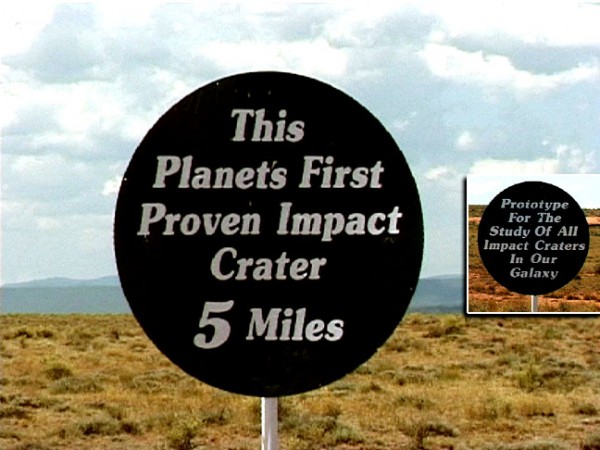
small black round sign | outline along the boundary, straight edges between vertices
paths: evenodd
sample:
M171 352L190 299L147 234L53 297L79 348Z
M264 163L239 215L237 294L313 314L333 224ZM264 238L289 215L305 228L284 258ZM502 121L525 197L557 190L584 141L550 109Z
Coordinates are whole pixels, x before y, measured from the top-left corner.
M417 284L423 252L423 222L418 192L405 158L385 129L367 110L342 92L314 79L281 72L256 72L227 77L200 88L179 101L152 127L135 152L125 174L118 197L114 233L117 264L123 290L137 320L154 343L172 361L194 377L221 389L243 394L270 397L293 394L314 389L344 376L369 358L393 332L405 312Z
M500 192L486 208L482 216L478 232L478 247L484 265L492 277L499 283L511 291L531 295L547 294L564 286L576 276L586 259L589 245L589 229L584 213L575 200L565 191L551 184L535 181L516 184Z

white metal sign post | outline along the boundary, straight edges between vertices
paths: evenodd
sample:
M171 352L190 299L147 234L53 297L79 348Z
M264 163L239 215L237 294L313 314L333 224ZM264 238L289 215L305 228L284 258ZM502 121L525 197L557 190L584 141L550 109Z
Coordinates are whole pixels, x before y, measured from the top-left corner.
M261 418L262 446L262 450L279 450L278 425L278 398L269 398L261 397Z
M281 72L253 72L220 79L189 94L165 113L149 131L130 160L120 189L115 216L115 251L122 288L135 316L154 344L176 365L199 380L234 393L263 397L263 448L277 449L277 397L314 390L346 375L372 356L394 331L406 310L418 282L423 250L423 220L417 187L403 154L378 120L345 93L314 79Z
M538 296L536 295L532 295L531 298L531 311L535 313L536 312L538 312Z

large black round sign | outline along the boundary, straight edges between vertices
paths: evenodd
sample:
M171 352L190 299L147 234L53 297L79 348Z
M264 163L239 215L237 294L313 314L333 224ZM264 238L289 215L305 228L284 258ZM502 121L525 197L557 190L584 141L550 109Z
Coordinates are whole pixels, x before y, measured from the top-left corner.
M478 232L478 245L483 264L494 279L509 290L524 294L537 295L552 292L564 286L576 276L586 259L589 245L589 230L584 213L574 199L566 192L554 185L542 182L532 181L516 184L506 189L497 195L486 208L482 216Z
M319 387L344 376L369 358L393 332L405 312L417 284L423 249L423 223L417 188L404 157L389 134L369 112L345 94L316 80L286 73L260 72L227 77L198 89L178 102L154 125L138 147L126 171L118 197L115 220L115 250L122 287L133 312L148 336L167 357L194 377L219 388L238 393L269 397L299 393Z

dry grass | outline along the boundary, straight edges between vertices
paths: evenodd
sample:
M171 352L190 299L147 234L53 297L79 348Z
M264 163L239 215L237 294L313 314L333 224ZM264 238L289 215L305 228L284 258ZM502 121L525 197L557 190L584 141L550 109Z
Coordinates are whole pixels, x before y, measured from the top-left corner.
M600 442L600 331L596 319L468 318L450 315L409 315L378 354L350 375L326 387L301 395L283 398L280 402L281 450L350 449L597 449ZM154 348L131 316L0 316L2 371L0 379L0 448L7 450L144 449L167 450L260 449L260 400L221 392L185 375Z
M509 291L494 280L483 266L477 247L477 233L479 221L484 209L483 205L470 205L469 209L468 232L468 263L469 267L468 284L468 312L498 312L502 313L531 312L531 297ZM597 214L599 210L585 210L590 226L590 248L584 265L577 276L564 287L554 292L539 297L538 311L544 313L600 313L600 226L596 226L600 221L600 217L589 214Z

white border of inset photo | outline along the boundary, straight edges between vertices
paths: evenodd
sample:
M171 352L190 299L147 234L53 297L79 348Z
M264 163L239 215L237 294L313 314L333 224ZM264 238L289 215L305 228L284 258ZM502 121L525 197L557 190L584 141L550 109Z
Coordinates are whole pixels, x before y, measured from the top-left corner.
M466 179L465 236L466 298L465 312L470 315L600 315L600 174L574 174L510 175L502 174L500 175L468 175ZM472 311L470 300L472 284L471 262L468 249L473 245L469 238L470 219L469 214L469 206L478 205L488 205L496 195L508 187L526 181L539 181L555 185L570 194L584 211L592 209L598 210L598 216L588 217L590 228L590 242L588 254L583 267L577 276L563 288L567 288L581 282L582 277L586 277L585 286L596 285L596 292L585 289L582 295L587 296L592 292L592 298L584 298L575 293L569 294L569 299L560 299L553 297L551 293L541 296L529 296L509 291L498 283L485 271L484 276L490 276L492 285L489 286L493 296L506 296L507 310L485 310L478 307ZM571 309L570 303L592 301L596 311L577 311ZM479 250L475 239L475 250L479 259ZM518 305L517 310L510 310L512 306ZM524 304L529 305L527 310Z

